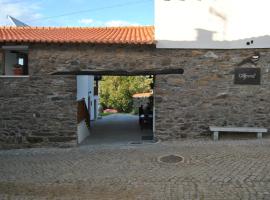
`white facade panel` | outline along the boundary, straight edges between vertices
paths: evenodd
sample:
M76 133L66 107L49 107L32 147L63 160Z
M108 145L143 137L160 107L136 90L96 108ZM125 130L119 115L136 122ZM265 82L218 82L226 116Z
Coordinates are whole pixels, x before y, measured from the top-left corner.
M185 0L155 0L155 36L158 48L219 48L223 49L244 48L270 48L270 27L267 22L270 17L270 13L268 10L270 6L270 0Z
M77 126L78 142L79 145L81 143L90 135L89 130L87 126L85 121L80 122Z
M77 77L77 100L81 100L83 97L85 100L85 102L89 111L90 115L90 120L95 120L95 112L96 112L98 116L98 106L94 107L94 100L99 101L99 97L98 96L94 96L94 85L95 79L94 81L94 76L82 75L78 76ZM89 102L90 104L90 110L89 107ZM88 99L90 100L88 103ZM96 111L94 110L95 108L96 110Z
M86 106L87 106L90 116L90 120L96 120L97 117L99 113L98 112L99 97L98 96L94 96L94 82L95 84L94 76L82 75L78 76L77 77L77 100L80 100L84 98ZM80 143L90 134L85 122L82 122L78 124L78 142ZM96 101L96 105L95 107L95 103Z

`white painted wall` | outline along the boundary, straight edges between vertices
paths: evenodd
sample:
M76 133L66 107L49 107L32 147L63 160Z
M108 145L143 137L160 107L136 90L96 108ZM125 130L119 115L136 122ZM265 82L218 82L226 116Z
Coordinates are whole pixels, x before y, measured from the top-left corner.
M90 79L91 79L90 77L85 75L80 75L82 76L77 76L77 100L85 99L85 103L91 115L91 107L89 110L88 103L88 97L90 94L90 99L91 97L91 93L94 91L91 91ZM78 130L78 143L81 143L84 139L90 135L90 133L87 127L85 122L82 122L78 124L77 132Z
M98 119L99 113L99 108L98 110L99 106L99 96L94 96L93 104L93 108L94 106L94 100L96 100L96 105L97 103L96 108L96 115ZM94 109L93 110L93 116L92 114L93 118L94 118ZM96 120L96 119L92 119L95 120Z
M89 129L88 129L85 121L80 122L77 126L78 140L78 144L82 143L90 134Z
M238 48L270 48L270 26L268 26L268 21L270 18L270 14L269 10L270 4L270 0L155 0L155 35L158 48L216 48L227 49ZM250 45L246 44L250 41Z
M94 76L89 76L89 88L91 92L90 98L91 102L90 116L90 120L95 120L94 115Z
M77 100L82 100L80 99L85 98L85 102L87 106L88 98L88 92L90 92L89 83L89 77L84 75L80 76L77 76Z
M90 113L92 117L92 112L93 112L91 108L89 110L88 103L88 96L90 96L90 100L91 100L93 106L94 94L94 76L80 75L81 76L77 76L77 100L84 98L89 111L91 111Z
M98 96L94 96L94 76L80 75L81 76L77 76L77 100L81 100L83 98L85 99L85 103L87 106L88 110L90 113L90 120L95 120L94 115L94 99L97 99L97 102L99 98ZM87 127L84 123L80 123L79 125L78 123L78 141L79 143L85 139L86 137L90 135L89 131ZM90 96L91 104L89 109L88 102L88 97Z

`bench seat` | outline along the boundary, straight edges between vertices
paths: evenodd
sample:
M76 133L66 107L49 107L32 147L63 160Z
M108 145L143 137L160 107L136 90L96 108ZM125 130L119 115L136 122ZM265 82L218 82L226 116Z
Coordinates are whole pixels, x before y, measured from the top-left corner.
M257 133L257 138L260 139L262 138L262 133L266 133L269 131L265 128L249 127L224 127L210 126L209 128L211 132L214 132L213 137L213 138L215 141L218 140L219 136L219 132L236 132L251 133Z

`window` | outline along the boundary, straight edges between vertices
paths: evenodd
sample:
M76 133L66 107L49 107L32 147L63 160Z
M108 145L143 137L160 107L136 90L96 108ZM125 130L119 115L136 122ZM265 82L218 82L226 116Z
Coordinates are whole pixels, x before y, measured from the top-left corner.
M5 46L4 48L3 46L4 52L4 61L2 64L2 68L0 68L1 72L2 75L11 76L23 76L28 75L28 50L26 47L18 46Z
M102 76L95 76L94 79L94 96L98 96L99 83L98 83L102 78Z

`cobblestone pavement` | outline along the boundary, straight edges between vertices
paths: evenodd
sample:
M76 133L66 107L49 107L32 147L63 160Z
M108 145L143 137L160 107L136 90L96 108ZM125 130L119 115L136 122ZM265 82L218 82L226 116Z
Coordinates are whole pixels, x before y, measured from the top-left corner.
M0 199L100 199L104 200L111 199L119 200L124 199L210 199L218 200L223 199L270 199L270 139L262 140L226 140L215 142L208 140L189 140L178 142L166 142L153 144L131 145L96 145L65 149L33 149L0 151ZM184 161L177 164L159 163L158 157L168 154L176 154L184 157Z

